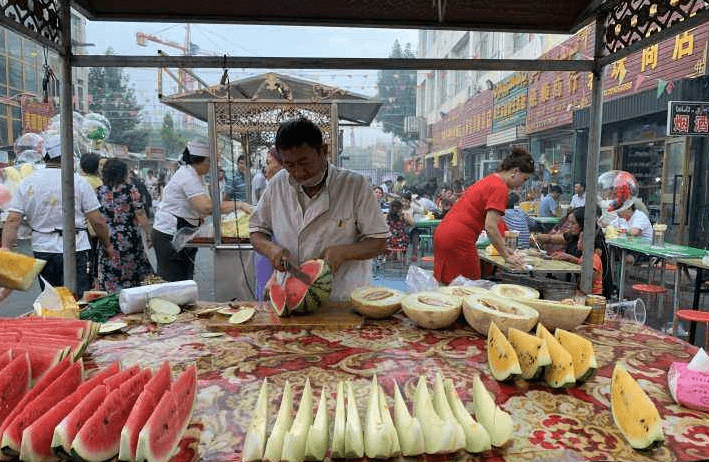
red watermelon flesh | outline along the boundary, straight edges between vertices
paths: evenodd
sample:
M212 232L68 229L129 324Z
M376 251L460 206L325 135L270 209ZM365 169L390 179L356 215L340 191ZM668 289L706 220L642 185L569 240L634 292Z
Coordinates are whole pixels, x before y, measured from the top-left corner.
M2 442L0 445L4 454L9 455L14 455L19 454L21 444L22 432L50 409L55 404L74 392L81 383L83 378L83 363L79 361L72 364L55 380L32 400L26 404L5 429L2 436Z
M56 404L52 408L23 431L20 452L20 460L35 462L48 462L56 459L51 447L55 427L81 402L83 398L95 388L102 385L104 380L118 372L119 366L117 362L100 371L84 382L71 394Z
M0 372L0 419L4 419L11 414L30 389L30 363L27 354L18 354L15 358L8 363Z
M60 325L52 326L42 326L29 324L25 326L8 326L3 328L0 334L0 339L15 337L15 341L21 340L23 336L27 335L36 336L43 336L58 339L68 338L74 340L81 341L84 337L84 327L74 326L64 326Z
M31 366L31 383L36 383L46 371L61 361L69 352L68 347L64 349L46 348L37 346L33 347L27 345L23 345L7 350L7 353L18 354L27 354L29 358Z
M12 350L8 350L1 353L0 354L0 371L6 366L10 363L13 358L13 352Z
M137 365L134 365L127 369L125 369L114 376L109 378L104 381L104 383L107 387L107 391L109 392L116 388L120 387L121 384L128 381L130 379L141 372L141 368Z
M143 428L140 432L136 456L136 462L167 462L175 453L190 421L196 400L196 368L192 365L173 383L171 390L165 393Z
M15 417L19 414L24 407L41 393L53 382L67 370L71 363L70 358L66 358L54 366L45 373L39 381L35 383L32 389L24 395L22 399L7 417L5 418L0 426L0 434L2 434Z
M285 292L281 286L277 284L273 284L269 289L269 297L272 306L276 312L278 316L282 316L287 313L286 310L286 299Z
M103 385L99 385L83 398L77 406L55 427L51 444L53 452L63 458L68 458L71 451L71 445L76 435L80 430L88 419L92 416L101 405L106 398L108 386Z
M139 374L133 377L109 394L99 408L86 422L79 431L73 441L71 451L72 456L86 462L101 462L112 458L118 454L120 445L121 431L129 416L134 405L145 385L150 380L151 374L150 369L145 369Z
M128 461L135 462L136 458L136 451L139 433L149 418L158 403L166 391L170 390L171 370L169 363L165 362L154 376L146 385L136 402L121 432L120 446L119 451L119 461Z

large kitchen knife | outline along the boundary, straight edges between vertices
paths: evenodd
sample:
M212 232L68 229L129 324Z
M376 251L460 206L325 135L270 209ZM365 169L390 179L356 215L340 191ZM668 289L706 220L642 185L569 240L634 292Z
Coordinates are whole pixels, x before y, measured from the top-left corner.
M311 279L307 274L300 270L298 266L294 265L290 260L286 260L284 265L286 270L289 274L302 282L307 285L310 285Z

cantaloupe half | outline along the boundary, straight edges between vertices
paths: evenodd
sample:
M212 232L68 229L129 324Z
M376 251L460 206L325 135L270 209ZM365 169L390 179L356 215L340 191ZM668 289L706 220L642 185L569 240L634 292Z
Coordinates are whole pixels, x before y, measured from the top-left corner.
M620 363L616 363L611 380L611 392L610 401L613 420L632 448L642 450L661 445L664 441L662 426L662 420L657 409L652 401Z
M537 299L540 297L540 293L535 289L530 287L514 284L497 284L490 289L490 292L501 297L509 297L519 299Z
M538 378L544 371L544 367L552 363L545 340L514 328L510 327L508 331L508 339L517 354L521 370L521 377L528 380L532 380Z
M539 315L537 311L524 304L514 300L497 296L492 294L477 294L463 297L463 313L468 324L480 334L487 336L490 323L493 322L505 332L510 326L525 331L530 331L537 322Z
M495 379L499 381L504 381L514 377L522 373L517 355L513 347L494 322L491 322L488 334L487 343L488 363L492 374Z
M47 261L38 259L16 252L5 250L0 250L0 286L16 290L27 290L31 287L34 280L44 267Z
M544 378L547 384L553 388L559 388L571 386L575 383L575 375L572 356L543 325L538 323L536 332L537 336L545 340L551 360L551 364L545 367Z
M577 334L558 328L555 331L555 337L559 342L572 356L575 377L577 382L581 382L586 381L593 377L597 369L597 363L592 343L588 340Z

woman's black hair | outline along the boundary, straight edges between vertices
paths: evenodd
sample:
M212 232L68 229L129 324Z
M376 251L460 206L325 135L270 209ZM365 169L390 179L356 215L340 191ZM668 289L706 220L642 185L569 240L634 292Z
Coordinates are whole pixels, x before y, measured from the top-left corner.
M403 204L397 199L393 200L389 203L389 209L388 216L396 218L399 214L403 208Z
M508 196L507 210L508 209L513 209L520 201L520 196L515 192L511 191Z
M510 152L503 160L498 170L501 171L506 171L518 168L520 172L528 174L534 173L534 161L532 156L525 149L518 147L514 147Z
M115 158L111 158L106 161L103 169L102 180L105 185L111 188L113 188L125 182L127 177L128 170L127 165L124 161Z
M94 175L98 174L99 166L99 162L102 157L95 153L86 153L81 156L80 163L80 167L82 171L89 175Z

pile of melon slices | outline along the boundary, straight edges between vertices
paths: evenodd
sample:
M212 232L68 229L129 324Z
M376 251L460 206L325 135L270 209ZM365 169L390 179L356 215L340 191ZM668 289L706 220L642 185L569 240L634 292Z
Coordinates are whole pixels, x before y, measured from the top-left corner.
M50 368L66 357L70 357L75 360L79 358L89 343L96 337L100 325L90 321L56 318L25 317L23 318L0 318L0 363L5 364L16 357L26 354L29 359L31 368L31 383L35 383Z
M45 462L70 457L89 462L99 462L118 456L121 461L167 462L174 453L191 417L196 395L196 370L193 365L171 383L171 368L167 362L154 374L150 369L142 369L136 366L121 371L118 362L96 372L86 380L82 360L74 362L68 357L48 369L37 382L31 385L29 356L26 352L15 357L0 370L0 448L4 457L17 457L24 462Z
M580 335L557 328L553 336L541 323L537 323L536 336L511 327L509 327L507 339L494 322L490 326L487 343L488 363L493 377L499 381L504 381L519 376L528 380L535 379L543 375L545 381L551 388L561 388L571 386L578 382L582 382L591 378L598 368L592 343Z
M511 416L496 405L493 397L487 390L478 376L474 377L473 390L475 420L467 410L450 379L444 380L440 372L436 377L432 396L423 376L419 378L413 401L413 416L409 411L396 383L394 383L393 418L383 388L378 384L376 376L371 381L364 422L360 420L357 402L351 382L338 382L333 430L329 431L328 397L329 391L327 387L322 388L316 414L313 418L313 394L309 379L305 381L298 411L293 419L293 397L290 382L285 383L278 413L270 434L266 433L269 420L268 382L264 379L242 450L242 461L278 461L295 462L324 460L326 456L333 458L371 458L384 459L397 456L414 456L424 454L445 454L465 450L472 453L484 452L494 446L502 446L511 439L513 428Z

